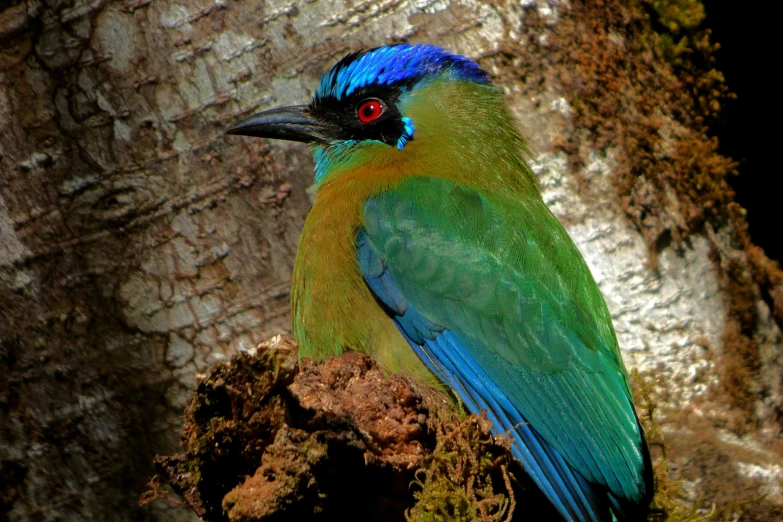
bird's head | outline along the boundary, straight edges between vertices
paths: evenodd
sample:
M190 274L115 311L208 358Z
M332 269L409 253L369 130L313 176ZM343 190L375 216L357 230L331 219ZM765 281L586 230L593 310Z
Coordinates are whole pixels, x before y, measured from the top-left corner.
M446 51L436 46L401 44L352 53L343 58L324 74L310 104L271 109L253 115L234 124L227 133L305 142L314 145L316 182L320 184L348 171L364 168L375 170L391 168L398 172L425 175L460 171L471 162L479 160L504 162L525 168L521 156L524 146L512 123L500 90L491 85L489 75L472 60Z

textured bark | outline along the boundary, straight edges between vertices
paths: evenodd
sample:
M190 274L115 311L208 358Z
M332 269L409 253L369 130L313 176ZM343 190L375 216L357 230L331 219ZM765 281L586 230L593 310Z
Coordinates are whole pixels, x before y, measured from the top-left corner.
M584 20L578 4L457 0L356 2L227 0L188 2L137 0L0 1L0 376L0 520L191 520L190 512L164 502L138 508L155 454L175 452L181 412L201 370L288 327L288 284L298 234L308 207L312 163L306 147L222 135L227 122L261 108L307 101L323 69L348 50L402 40L433 42L477 59L498 78L535 153L545 197L582 249L608 300L628 365L660 379L654 394L664 408L670 454L691 495L719 503L768 493L754 508L761 521L781 505L781 336L774 318L783 319L780 279L742 240L741 220L696 227L686 243L652 241L639 201L661 192L669 201L650 229L677 230L684 218L676 195L662 185L636 184L629 207L610 180L622 167L625 144L595 141L574 118L572 89L563 74L579 51L549 44L570 39L585 46L599 41L594 25L569 32L567 21ZM656 132L668 140L657 154L663 158L680 137L681 123L663 107ZM619 24L601 43L621 46L626 27Z

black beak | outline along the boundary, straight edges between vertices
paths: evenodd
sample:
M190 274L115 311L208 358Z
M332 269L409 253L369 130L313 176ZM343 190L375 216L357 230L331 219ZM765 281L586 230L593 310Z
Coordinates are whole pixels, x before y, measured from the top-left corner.
M232 134L306 142L329 143L335 138L338 131L337 127L320 121L310 113L309 106L304 105L271 109L254 114L232 125L225 133Z

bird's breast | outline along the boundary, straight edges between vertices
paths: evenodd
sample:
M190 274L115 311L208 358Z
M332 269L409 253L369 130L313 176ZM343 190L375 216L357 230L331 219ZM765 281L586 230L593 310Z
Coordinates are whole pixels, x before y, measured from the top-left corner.
M322 359L348 351L358 351L371 355L387 373L403 372L426 384L433 385L438 382L418 358L398 330L393 320L378 303L367 286L360 272L356 250L356 235L363 226L363 204L366 199L378 193L370 187L356 186L362 181L346 186L333 184L320 190L305 223L299 242L293 274L291 298L294 335L298 343L301 357Z

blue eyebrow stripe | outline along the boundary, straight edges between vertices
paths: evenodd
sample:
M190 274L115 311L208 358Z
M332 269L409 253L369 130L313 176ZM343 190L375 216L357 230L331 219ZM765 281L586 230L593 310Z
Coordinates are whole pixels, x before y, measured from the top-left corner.
M316 99L331 97L340 100L359 89L373 85L387 86L399 83L416 82L428 76L435 74L481 83L488 83L490 79L488 73L482 69L473 61L464 57L450 53L439 47L430 45L419 45L402 44L385 47L350 54L341 60L328 72L324 74L315 95Z

